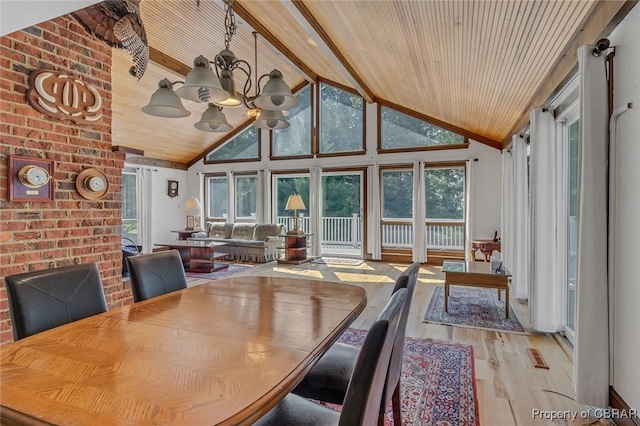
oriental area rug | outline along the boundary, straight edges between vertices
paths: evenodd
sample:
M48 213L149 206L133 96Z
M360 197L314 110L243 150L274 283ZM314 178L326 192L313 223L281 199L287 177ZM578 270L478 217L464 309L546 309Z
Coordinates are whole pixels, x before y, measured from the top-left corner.
M452 343L406 337L405 343L401 382L402 426L479 426L479 418L472 346ZM349 329L339 338L340 342L358 347L364 342L366 331L354 329ZM388 405L385 419L385 426L393 425L391 405ZM325 404L331 408L339 410L341 406Z
M441 285L434 289L425 317L424 322L490 330L503 331L517 333L525 333L524 329L518 320L512 307L509 305L509 319L505 315L505 309L504 292L502 300L498 300L498 291L494 289L485 289L450 286L448 313L444 311L444 289Z

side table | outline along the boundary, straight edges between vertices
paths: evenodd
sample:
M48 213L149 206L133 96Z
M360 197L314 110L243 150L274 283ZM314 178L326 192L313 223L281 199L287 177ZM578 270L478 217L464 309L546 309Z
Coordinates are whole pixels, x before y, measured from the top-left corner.
M493 251L501 251L501 241L485 240L471 240L471 259L476 261L475 255L476 251L480 250L483 255L484 261L488 262Z
M313 234L281 234L277 236L284 238L284 247L280 248L284 250L284 259L278 259L278 263L289 264L299 264L307 262L313 259L312 257L307 257L307 237Z
M179 234L178 235L178 240L187 240L193 233L198 232L201 230L173 230L170 232Z

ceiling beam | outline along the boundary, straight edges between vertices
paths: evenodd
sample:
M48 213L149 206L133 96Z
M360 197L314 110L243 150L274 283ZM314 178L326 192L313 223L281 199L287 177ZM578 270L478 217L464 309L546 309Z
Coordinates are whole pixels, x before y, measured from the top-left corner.
M154 62L174 72L183 76L186 76L191 69L191 67L179 61L155 48L153 46L149 46L149 59Z
M318 45L337 67L347 80L368 103L375 102L375 96L371 90L366 84L362 78L351 65L344 55L301 0L280 0L281 2L296 21L310 36L314 42Z
M260 22L244 8L238 2L234 2L234 10L243 21L239 23L252 32L255 31L267 42L267 47L281 59L305 78L309 83L316 83L318 76L306 63L301 60L276 37ZM222 5L222 0L216 1Z
M529 112L535 107L544 105L571 77L577 69L577 50L579 46L596 42L600 38L607 37L615 27L638 2L638 0L627 1L614 0L610 1L598 1L593 4L590 12L582 23L577 28L573 36L562 51L554 65L522 112L521 116L502 141L503 148L509 147L512 140L512 135L521 132L530 120Z

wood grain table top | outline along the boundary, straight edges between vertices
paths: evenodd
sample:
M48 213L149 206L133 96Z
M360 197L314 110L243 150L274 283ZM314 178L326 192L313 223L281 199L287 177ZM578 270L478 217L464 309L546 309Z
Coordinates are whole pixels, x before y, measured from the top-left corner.
M1 347L0 384L1 419L21 424L94 425L212 425L251 424L291 391L311 367L366 306L366 293L361 287L344 284L303 279L248 276L221 280L189 288L58 327Z

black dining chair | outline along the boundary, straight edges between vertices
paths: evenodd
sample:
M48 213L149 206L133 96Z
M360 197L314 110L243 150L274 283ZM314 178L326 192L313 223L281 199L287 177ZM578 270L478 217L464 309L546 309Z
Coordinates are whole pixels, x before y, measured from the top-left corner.
M391 356L394 341L403 308L407 301L408 289L401 289L393 294L386 306L369 330L355 363L348 385L342 409L340 413L292 393L288 395L279 403L254 424L260 426L272 425L283 426L289 425L302 426L334 425L345 426L374 425L378 420L378 413Z
M13 330L14 340L18 340L43 331L87 317L108 311L99 271L96 263L75 265L7 276L5 280Z
M155 253L130 257L126 259L129 265L131 285L134 302L139 302L168 293L180 290L187 287L187 282L182 259L177 250L168 250Z
M304 397L337 404L343 403L350 377L360 350L352 346L336 342L311 369L300 384L294 389L294 393ZM397 278L392 295L400 289L406 288L408 295L406 304L404 305L395 339L379 414L380 415L379 424L383 424L384 417L389 401L392 402L394 425L401 425L400 394L400 382L406 326L413 294L420 266L420 262L414 262Z

